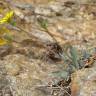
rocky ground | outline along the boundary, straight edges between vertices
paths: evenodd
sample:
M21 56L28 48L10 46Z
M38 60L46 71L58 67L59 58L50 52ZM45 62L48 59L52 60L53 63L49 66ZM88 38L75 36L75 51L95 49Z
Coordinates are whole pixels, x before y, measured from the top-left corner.
M95 53L96 49L96 27L95 29L96 23L96 0L0 0L0 19L10 10L14 11L14 16L13 20L16 22L15 27L10 24L4 24L4 26L10 30L13 39L11 43L0 46L0 96L96 96L96 57ZM80 60L80 65L76 66L75 70L72 66L78 62L74 62L74 58L70 58L73 51L73 57L75 53L73 47L75 47L79 53ZM65 60L65 55L66 51L69 54L67 60ZM83 61L81 52L85 56ZM77 56L75 56L75 61L77 60ZM89 52L90 56L86 53ZM3 28L1 24L0 28ZM0 37L1 39L1 34Z

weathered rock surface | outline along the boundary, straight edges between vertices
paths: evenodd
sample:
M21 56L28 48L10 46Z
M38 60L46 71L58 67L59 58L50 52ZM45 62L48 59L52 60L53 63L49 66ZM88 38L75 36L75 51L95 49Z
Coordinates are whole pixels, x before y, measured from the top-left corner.
M26 57L22 55L16 54L18 55L11 55L7 56L3 62L4 65L7 73L7 78L10 83L10 85L12 92L14 96L20 96L18 95L23 96L45 96L49 95L39 90L38 90L34 88L38 88L35 86L38 86L44 84L44 83L47 79L48 77L48 73L52 72L57 69L58 69L56 65L54 64L48 65L50 64L45 64L39 60L31 59L31 60Z
M84 49L88 47L96 45L96 0L1 0L0 3L0 9L4 5L4 10L1 15L0 13L0 18L2 18L5 13L9 10L5 5L9 4L10 8L14 11L16 18L15 17L16 25L21 28L21 30L15 26L8 27L12 32L13 36L16 41L20 42L20 44L14 43L13 45L18 49L17 51L10 55L9 54L12 48L11 49L7 46L3 47L0 47L0 58L5 57L1 62L0 60L0 95L3 96L50 96L50 92L42 91L35 89L36 86L41 85L45 82L49 83L47 82L50 80L45 80L48 78L48 74L58 69L58 66L55 64L48 64L37 59L40 55L39 54L43 48L42 47L45 43L50 41L53 42L53 40L51 36L41 28L37 21L38 17L48 20L48 24L47 28L50 34L52 34L55 39L62 45L66 43L70 43L77 46L79 50L80 49ZM96 96L96 66L93 67L95 68L84 69L77 71L72 75L72 96L92 96L90 95ZM7 3L3 5L1 4L5 1L7 1ZM24 55L19 55L22 53ZM22 50L24 47L24 51ZM39 41L40 43L37 42Z
M9 80L7 78L7 74L3 61L0 60L0 96L12 96L12 92L11 92Z
M25 24L21 22L21 26L19 21L19 25L23 28L27 30L30 35L33 35L40 39L42 41L52 41L52 39L49 35L49 34L45 32L40 27L37 22L37 18L40 17L41 17L48 20L48 29L50 34L52 34L55 39L62 44L64 44L68 41L72 43L76 41L77 41L78 44L83 44L83 41L87 42L92 40L95 39L95 33L96 29L94 27L96 26L95 13L96 6L94 4L94 0L93 1L87 0L57 0L55 1L53 0L44 5L45 4L38 4L38 6L36 6L33 4L30 5L27 1L28 0L25 0L26 4L25 6L23 3L16 3L17 4L17 8L16 6L13 8L15 13L19 18L20 19L24 19L26 23ZM28 3L31 7L29 9L28 5ZM14 2L13 6L15 4ZM28 1L31 2L30 0ZM21 1L23 2L23 0ZM37 1L39 0L35 0ZM23 11L22 9L23 7ZM20 5L22 6L19 6ZM29 24L26 24L27 23Z

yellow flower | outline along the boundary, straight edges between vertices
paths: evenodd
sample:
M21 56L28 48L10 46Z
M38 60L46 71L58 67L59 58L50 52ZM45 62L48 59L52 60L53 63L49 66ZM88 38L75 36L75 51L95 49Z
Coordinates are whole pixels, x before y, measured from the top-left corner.
M11 12L6 13L5 17L4 17L0 20L0 24L9 23L14 13L13 11L9 11Z
M7 44L7 41L4 39L0 38L0 46L3 45Z

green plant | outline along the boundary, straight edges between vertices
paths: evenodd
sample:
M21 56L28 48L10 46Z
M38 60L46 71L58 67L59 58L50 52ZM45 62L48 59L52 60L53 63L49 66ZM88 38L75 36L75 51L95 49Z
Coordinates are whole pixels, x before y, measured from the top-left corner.
M40 26L46 30L48 26L48 20L47 19L39 18L37 20Z
M64 63L65 64L60 65L62 64L58 64L59 66L58 67L62 68L60 69L62 70L51 73L53 74L53 76L62 78L66 79L67 78L75 71L81 68L80 65L81 64L82 64L81 60L82 61L80 56L82 55L80 54L79 53L76 48L71 45L68 45L65 49L63 55L62 56ZM62 65L63 65L63 66L62 67ZM65 68L65 66L66 66L66 67Z
M77 69L79 69L79 64L78 63L79 57L78 52L76 48L72 46L70 46L70 52L71 56L72 66L73 66Z
M53 34L50 33L48 29L48 20L41 17L40 17L36 19L38 20L37 21L40 26L44 29L44 31L50 35L54 41L55 42L57 43L57 41L54 37Z

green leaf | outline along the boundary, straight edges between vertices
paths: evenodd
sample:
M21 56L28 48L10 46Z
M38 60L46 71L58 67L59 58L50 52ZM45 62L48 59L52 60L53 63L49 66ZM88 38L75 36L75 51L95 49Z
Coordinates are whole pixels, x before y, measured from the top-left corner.
M84 60L85 59L90 57L90 56L89 52L87 50L83 50L82 52Z
M13 38L11 35L7 34L2 37L8 41L8 42L12 42Z
M60 71L57 71L52 73L53 76L55 77L67 79L69 75L69 72L68 72L64 70Z
M48 25L48 21L47 20L42 18L38 18L37 20L39 24L42 28L47 29Z
M16 26L16 22L15 21L11 21L10 24L14 26Z
M72 62L72 64L76 67L74 68L79 69L79 63L78 65L79 56L77 51L75 47L71 46L70 45L70 50Z

